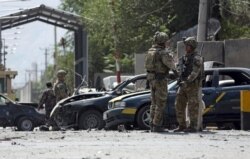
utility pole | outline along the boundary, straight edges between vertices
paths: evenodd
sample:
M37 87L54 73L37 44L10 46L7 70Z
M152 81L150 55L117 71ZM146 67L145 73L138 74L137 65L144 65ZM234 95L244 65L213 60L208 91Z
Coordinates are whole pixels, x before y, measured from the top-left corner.
M2 63L2 22L0 18L0 66Z
M208 0L200 0L199 5L199 11L198 22L197 39L198 42L205 41L206 41L207 31L208 14Z
M113 37L114 41L115 55L116 65L116 69L117 83L119 84L121 81L120 63L120 53L118 49L117 42L118 44L117 34L116 36L117 32L117 27L115 19L115 0L111 0L111 10L113 22L112 26L113 28Z
M57 52L58 54L57 45L57 29L55 25L54 30L54 72L58 71L57 70Z
M49 49L45 48L45 54L44 52L45 56L45 72L48 66L48 50Z

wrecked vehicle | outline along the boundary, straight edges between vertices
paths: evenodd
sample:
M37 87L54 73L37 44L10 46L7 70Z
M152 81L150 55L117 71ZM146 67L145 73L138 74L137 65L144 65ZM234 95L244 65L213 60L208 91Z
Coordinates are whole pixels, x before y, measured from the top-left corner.
M104 92L92 92L81 94L76 95L62 100L58 102L52 111L51 116L56 123L60 128L70 128L81 129L96 128L100 129L104 127L105 124L103 120L103 112L107 110L108 102L113 98L121 95L135 92L142 91L148 88L146 80L146 74L140 74L142 75L137 75L121 83L114 88L110 91Z
M206 107L203 114L203 123L205 126L211 124L216 124L220 128L228 126L235 129L240 129L240 90L250 90L250 69L242 68L229 67L227 68L210 68L205 70L205 79L203 83L203 88L202 90L204 95L203 97ZM105 112L103 116L106 123L106 128L112 128L116 127L121 124L130 127L131 125L140 129L149 129L149 119L150 121L149 110L151 101L150 100L150 92L144 94L140 93L134 94L121 96L113 99L109 102L109 110ZM177 82L174 82L168 85L168 92L167 105L165 109L164 115L164 119L163 123L167 128L176 127L177 124L174 105L176 96L176 92L178 88Z
M15 102L5 96L1 94L0 95L0 126L3 127L17 127L18 130L23 131L31 131L37 126L43 125L45 121L45 115L38 112L35 107L34 104L27 104L23 103L23 104Z

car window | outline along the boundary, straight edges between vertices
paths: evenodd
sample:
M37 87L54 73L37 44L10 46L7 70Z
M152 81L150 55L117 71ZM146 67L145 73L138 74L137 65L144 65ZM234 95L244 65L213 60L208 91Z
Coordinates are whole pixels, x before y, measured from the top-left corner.
M0 96L0 105L6 105L7 99L2 96Z
M238 71L220 71L219 74L219 86L222 87L238 86L243 85L250 84L250 79L249 75L244 72Z
M124 90L131 93L134 92L144 91L149 89L148 85L147 84L147 80L145 79L139 79L135 81L130 83L124 88L122 89Z
M202 87L213 87L214 85L213 71L209 71L205 72L205 77L202 83Z

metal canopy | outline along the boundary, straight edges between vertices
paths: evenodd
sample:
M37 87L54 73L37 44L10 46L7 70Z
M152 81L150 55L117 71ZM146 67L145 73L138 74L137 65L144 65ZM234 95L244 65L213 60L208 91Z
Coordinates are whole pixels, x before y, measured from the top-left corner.
M44 5L41 5L38 7L28 9L1 17L2 30L8 29L14 27L28 23L35 21L41 21L50 24L73 31L77 31L78 29L83 27L81 19L81 17L77 15L73 14L57 9L52 8ZM18 18L6 18L8 17L13 17L11 16L19 17Z
M74 31L75 41L75 73L76 71L75 78L75 86L79 86L81 82L81 78L76 74L79 74L86 77L84 78L88 80L88 50L87 33L85 30L80 16L70 13L57 9L52 8L44 5L40 5L39 7L35 7L11 14L4 16L0 17L0 32L1 34L1 30L5 30L14 27L22 25L36 21L40 21L49 24L59 27ZM15 18L9 18L11 17L17 17Z

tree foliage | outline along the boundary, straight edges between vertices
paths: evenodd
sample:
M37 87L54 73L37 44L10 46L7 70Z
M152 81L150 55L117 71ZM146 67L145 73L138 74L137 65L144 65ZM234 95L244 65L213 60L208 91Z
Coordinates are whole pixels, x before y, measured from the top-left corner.
M250 38L250 1L242 0L220 0L220 3L219 3L222 19L222 29L221 36L220 34L221 39L227 39L246 38Z
M185 30L197 24L198 18L199 0L127 0L61 0L62 4L61 9L81 15L84 24L88 32L89 42L89 69L90 79L93 79L94 73L101 72L115 72L115 57L116 53L120 53L121 63L121 67L122 73L133 73L134 66L133 61L134 53L143 53L151 46L153 34L157 31L163 31L171 35L182 30ZM249 37L249 15L249 1L233 0L213 0L211 1L210 11L211 9L210 17L221 17L222 27L220 38L223 39L232 38ZM218 8L218 12L214 12L214 8Z

